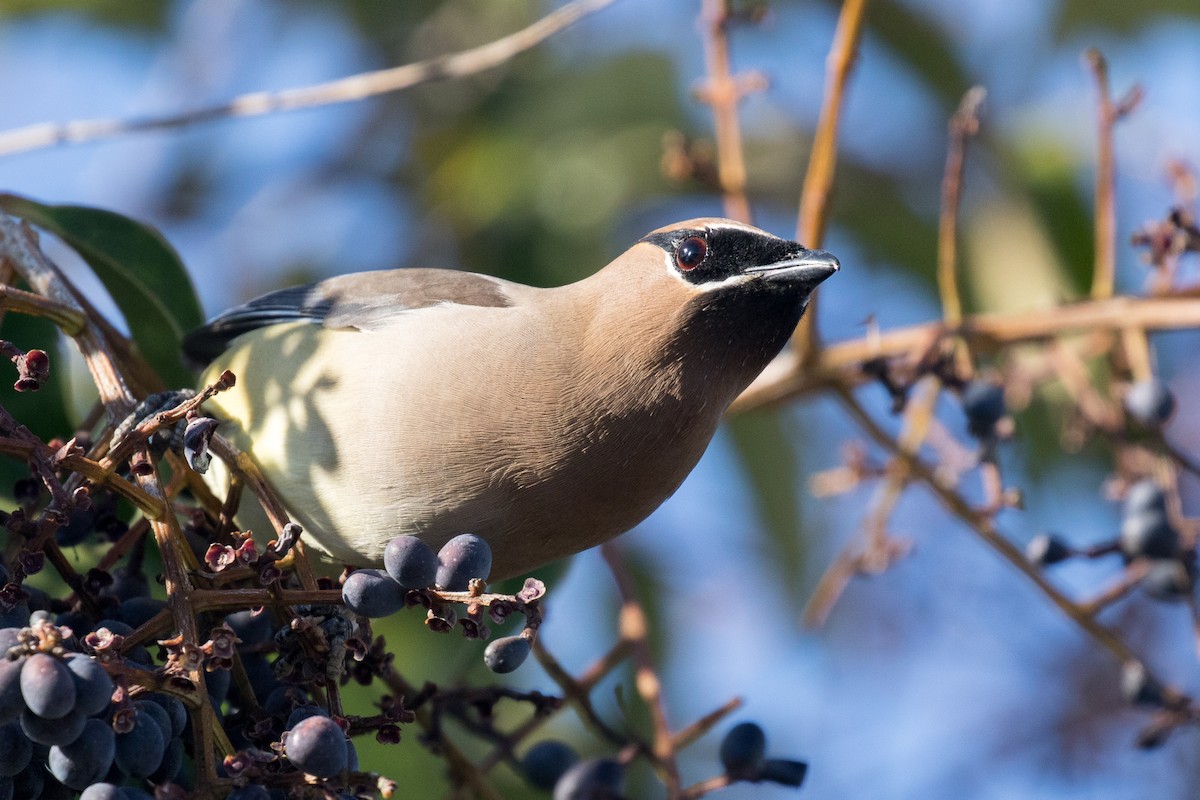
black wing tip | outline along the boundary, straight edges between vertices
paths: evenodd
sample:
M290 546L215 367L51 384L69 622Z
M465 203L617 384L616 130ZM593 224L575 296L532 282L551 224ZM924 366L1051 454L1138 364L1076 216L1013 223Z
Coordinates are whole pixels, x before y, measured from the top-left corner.
M214 329L213 325L207 325L189 332L182 338L181 347L187 364L198 370L202 369L211 363L226 350L232 338Z

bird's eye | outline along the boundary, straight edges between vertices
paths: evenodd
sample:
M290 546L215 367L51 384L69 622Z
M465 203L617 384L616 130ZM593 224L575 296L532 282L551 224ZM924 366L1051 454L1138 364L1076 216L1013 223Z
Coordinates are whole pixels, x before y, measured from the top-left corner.
M707 245L704 239L694 236L682 241L677 247L675 253L676 262L679 268L684 271L689 271L700 265L707 255Z

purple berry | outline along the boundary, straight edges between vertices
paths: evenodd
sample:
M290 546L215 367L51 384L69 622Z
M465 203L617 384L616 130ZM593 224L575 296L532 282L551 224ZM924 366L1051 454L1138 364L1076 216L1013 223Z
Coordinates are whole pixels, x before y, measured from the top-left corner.
M616 760L605 758L596 758L579 762L567 770L556 783L553 792L553 800L615 800L620 797L620 790L623 777L623 768Z
M527 781L537 789L551 790L566 771L578 761L578 756L570 746L560 741L551 739L542 741L530 747L521 760L522 771Z
M321 716L314 716L303 720L287 733L285 752L289 760L301 771L319 777L330 777L341 772L347 765L346 738L341 728L331 719Z
M1072 555L1072 551L1059 536L1048 533L1036 535L1028 544L1025 551L1027 560L1032 564L1039 566L1047 566L1064 561Z
M349 575L342 587L343 600L348 608L357 613L370 618L376 618L388 616L402 609L405 601L405 591L382 569L359 569Z
M976 380L969 383L962 391L961 400L967 418L969 432L975 437L984 437L992 434L995 426L1007 413L1004 391L1002 386L984 380Z
M484 654L484 662L491 671L502 674L513 672L524 663L531 650L531 644L527 638L520 636L511 636L497 639L491 642L486 648Z
M484 539L472 534L460 534L447 542L438 553L439 565L436 575L436 584L439 589L450 591L467 591L470 580L474 578L486 581L492 565L492 555L490 547Z
M766 738L763 729L754 722L745 722L734 726L725 736L720 745L719 755L726 772L731 778L742 780L757 780L765 759Z
M384 562L387 573L405 590L422 589L432 585L436 579L439 565L438 557L426 543L415 536L407 535L400 535L389 541L384 550Z
M771 782L790 787L797 787L801 786L807 773L808 765L803 761L780 759L767 759L763 764L760 775L761 780Z
M1161 426L1169 419L1175 408L1175 400L1173 394L1164 382L1156 378L1135 382L1130 386L1123 399L1123 404L1128 416L1145 427L1153 428Z
M55 719L63 717L74 708L76 701L76 688L74 678L63 662L45 653L36 653L27 659L21 670L20 683L22 696L26 705L32 712L46 719Z
M98 719L88 719L82 734L69 745L51 747L47 761L50 772L65 786L80 791L103 778L112 766L115 753L115 736L110 725Z

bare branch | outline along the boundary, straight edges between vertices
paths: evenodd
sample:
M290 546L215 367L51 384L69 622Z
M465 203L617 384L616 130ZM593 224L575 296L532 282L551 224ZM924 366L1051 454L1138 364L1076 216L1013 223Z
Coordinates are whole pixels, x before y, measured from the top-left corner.
M114 138L140 132L178 128L230 117L249 117L353 101L403 90L425 83L460 78L494 68L530 49L579 20L610 5L615 0L575 0L518 31L482 46L397 67L359 74L328 82L274 92L255 92L241 95L225 103L177 113L134 119L109 118L38 124L0 133L0 157L65 144L76 144Z

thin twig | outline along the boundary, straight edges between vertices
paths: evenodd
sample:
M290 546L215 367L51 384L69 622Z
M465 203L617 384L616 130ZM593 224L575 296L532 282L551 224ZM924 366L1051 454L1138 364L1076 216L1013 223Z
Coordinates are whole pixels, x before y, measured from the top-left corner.
M748 92L766 85L759 75L744 80L734 76L731 71L728 33L730 16L728 0L703 0L700 23L704 45L707 78L697 92L698 96L713 108L717 160L718 180L726 216L750 224L753 218L746 191L747 177L737 107L742 97Z
M635 687L649 710L654 730L652 752L666 789L668 798L678 798L682 791L682 784L676 760L675 741L667 720L661 682L655 669L647 640L647 623L644 612L638 600L622 554L611 541L601 546L601 552L615 579L622 601L620 613L620 626L622 638L633 642L635 663Z
M991 313L967 316L959 326L950 327L941 322L930 322L825 346L815 361L800 370L796 356L783 356L742 394L731 408L734 413L786 401L837 385L851 388L871 380L860 368L862 363L875 358L920 357L937 339L949 336L961 336L974 348L995 349L1018 343L1047 340L1070 334L1095 330L1117 331L1132 326L1151 331L1179 330L1200 327L1200 299L1186 294L1165 297L1141 298L1125 296L1060 306L1051 313Z
M908 463L917 457L930 429L941 383L931 376L923 384L922 390L908 403L905 413L905 426L896 443L906 458L893 457L886 468L886 480L876 489L863 530L864 536L849 543L821 577L803 611L804 624L809 627L821 627L853 576L865 573L880 574L897 558L909 552L909 544L890 538L887 533L887 523L911 478Z
M257 92L241 95L227 102L184 112L134 119L110 118L39 124L0 133L0 157L63 144L75 144L113 138L138 132L178 128L230 117L248 117L353 101L407 89L428 82L460 78L494 68L537 45L577 21L610 5L615 0L575 0L524 28L485 45L393 68L358 74L328 82L274 92Z
M962 321L962 300L957 278L957 242L958 220L967 141L977 133L979 128L978 112L987 93L983 88L976 86L967 91L948 124L949 141L941 194L941 213L939 219L937 280L944 318L948 325L956 326Z
M1141 89L1135 86L1116 104L1111 98L1107 62L1097 49L1088 49L1085 54L1085 60L1096 81L1098 93L1098 117L1097 172L1095 189L1094 268L1091 296L1096 300L1111 297L1114 291L1116 248L1115 174L1113 140L1113 129L1117 121L1134 109L1141 99Z
M825 91L801 196L797 225L797 239L808 247L817 248L822 245L829 214L829 204L837 163L837 135L847 82L856 58L865 22L866 0L844 0L827 63ZM807 362L821 348L817 329L818 295L814 294L795 334L794 343L801 362Z
M24 291L8 285L0 285L0 309L9 310L28 315L41 317L49 320L67 335L72 336L78 333L83 326L83 315L74 309L36 294Z
M839 390L837 395L845 409L873 441L897 457L907 460L911 474L952 514L963 522L1000 555L1034 583L1061 611L1099 644L1108 650L1120 662L1142 662L1135 652L1115 633L1095 620L1090 614L1056 588L1037 567L1029 563L1022 552L997 530L991 516L980 513L956 492L942 484L931 469L919 459L906 454L888 434L869 415L849 391Z

